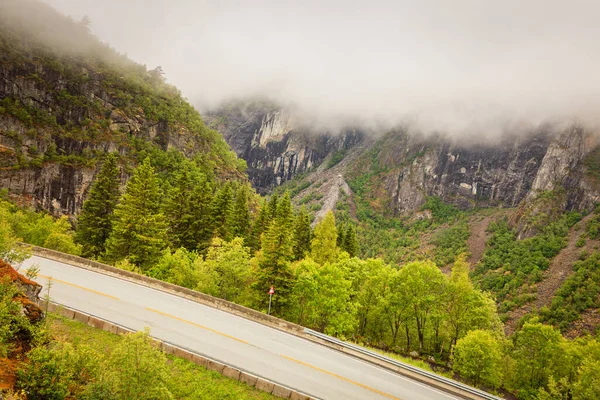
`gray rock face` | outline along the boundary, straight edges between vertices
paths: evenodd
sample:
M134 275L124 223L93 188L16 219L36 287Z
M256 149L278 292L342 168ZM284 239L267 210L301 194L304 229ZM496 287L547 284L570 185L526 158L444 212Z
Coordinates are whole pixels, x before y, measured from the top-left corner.
M338 135L327 133L316 134L295 125L293 118L287 111L277 107L252 103L210 113L205 119L210 126L218 130L238 156L247 161L249 178L259 193L265 193L295 176L306 172L321 164L327 156L335 152L345 150L357 144L364 138L360 131L349 129Z
M385 176L383 184L390 204L397 214L415 211L423 204L427 196L436 196L463 209L494 206L515 207L523 200L533 198L542 192L563 188L568 191L566 209L589 210L600 200L600 188L597 181L588 174L587 167L581 162L600 142L599 137L579 127L571 127L559 132L546 127L526 135L507 137L493 143L466 144L465 142L444 140L439 138L426 140L415 138L403 133L382 139L385 150L380 153L385 156L391 152L396 152L393 157L387 156L386 167L392 170Z
M478 207L515 207L525 199L531 199L541 192L565 188L568 192L566 209L589 210L600 200L598 180L591 177L583 160L600 144L599 136L580 127L558 128L545 126L527 134L509 135L491 142L459 140L437 137L424 138L401 131L392 132L370 143L364 156L349 164L344 172L345 177L359 177L364 166L376 158L377 168L386 171L371 178L373 197L382 197L387 211L397 215L413 212L421 207L429 196L436 196L463 209ZM210 119L240 157L247 161L250 178L259 191L263 193L298 174L310 171L311 180L320 173L315 167L322 163L328 155L341 149L351 149L364 141L365 135L355 132L345 132L338 136L311 134L296 128L290 116L280 109L246 105L211 115Z

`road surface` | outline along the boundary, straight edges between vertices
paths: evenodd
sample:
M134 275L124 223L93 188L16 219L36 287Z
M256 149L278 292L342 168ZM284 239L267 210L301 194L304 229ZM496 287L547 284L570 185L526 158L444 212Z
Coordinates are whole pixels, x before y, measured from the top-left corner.
M22 263L21 271L36 263L41 269L36 281L44 286L42 295L46 295L47 277L52 277L50 296L52 301L96 316L134 330L151 329L151 335L160 339L321 399L344 400L385 399L418 400L432 399L439 400L458 399L453 396L373 365L304 339L180 297L113 277L35 256Z

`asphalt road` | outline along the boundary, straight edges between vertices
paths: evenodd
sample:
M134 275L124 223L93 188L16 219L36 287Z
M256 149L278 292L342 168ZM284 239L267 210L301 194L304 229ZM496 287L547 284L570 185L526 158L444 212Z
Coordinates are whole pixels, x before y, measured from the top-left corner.
M82 311L135 330L150 327L152 336L198 353L321 399L349 400L382 399L421 400L429 399L444 400L458 398L375 366L303 339L240 317L157 290L109 276L34 256L23 263L22 270L36 263L41 269L36 281L44 286L42 295L46 294L47 278L52 277L50 297L53 301Z

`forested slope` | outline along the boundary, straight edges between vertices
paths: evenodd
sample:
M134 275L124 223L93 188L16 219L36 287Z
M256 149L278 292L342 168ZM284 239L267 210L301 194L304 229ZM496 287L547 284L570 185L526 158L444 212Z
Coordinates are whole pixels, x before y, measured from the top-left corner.
M151 70L132 61L100 41L89 32L89 21L74 22L38 0L5 0L0 5L0 184L14 195L28 200L57 215L78 213L97 169L97 162L108 152L116 152L124 169L121 179L125 181L133 167L149 154L162 173L169 168L169 158L183 156L193 160L203 170L220 178L236 178L244 180L245 163L237 158L219 134L205 126L199 114L182 96L176 88L167 84L159 67Z

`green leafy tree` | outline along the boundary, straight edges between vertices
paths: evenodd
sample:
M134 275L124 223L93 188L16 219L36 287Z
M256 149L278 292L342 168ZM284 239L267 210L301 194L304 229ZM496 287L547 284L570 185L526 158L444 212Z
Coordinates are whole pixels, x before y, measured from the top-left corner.
M501 345L490 332L482 330L474 330L469 332L466 336L458 340L453 352L453 370L465 377L473 380L474 384L485 384L494 387L499 387L502 381L502 364L503 358Z
M204 261L199 260L197 261L200 278L196 289L202 292L225 299L229 301L237 301L243 298L251 277L250 260L250 256L249 249L244 246L242 238L238 237L229 242L224 241L218 238L214 239Z
M169 227L169 234L171 245L175 248L184 247L190 251L207 245L212 237L212 230L208 218L210 214L210 205L213 195L212 183L208 179L193 162L184 160L181 167L174 175L172 179L172 185L168 188L163 208Z
M585 359L579 368L578 375L578 381L573 386L573 400L587 400L600 399L600 359L594 359L590 357Z
M441 311L441 307L444 303L444 299L447 283L447 279L439 269L432 262L414 262L404 265L399 272L399 278L401 282L401 292L404 296L403 302L409 306L410 310L411 316L416 326L420 352L423 352L425 348L425 335L429 326Z
M169 374L166 356L154 346L147 330L138 333L125 335L122 341L114 348L107 361L103 373L97 383L90 387L89 394L96 396L94 398L108 398L120 400L169 400L174 398L168 388L168 381Z
M511 385L515 388L520 389L527 393L535 393L538 388L546 386L548 383L549 377L553 375L556 360L560 357L562 337L559 332L552 327L535 321L525 323L521 329L516 334L514 338L514 348L512 352L512 356L515 361L514 381Z
M259 260L259 269L257 279L253 286L261 304L265 304L261 300L265 298L270 286L274 286L276 290L272 300L272 310L274 315L283 315L284 310L289 302L289 296L293 282L293 275L289 265L294 256L293 247L293 215L289 195L287 192L276 207L277 213L275 218L263 236L261 254Z
M18 245L20 239L16 237L9 222L5 219L4 210L0 210L0 259L1 259L8 263L19 263L28 258L30 252Z
M230 215L231 216L231 220L229 224L231 227L231 233L232 237L239 237L244 239L248 238L250 226L250 212L248 204L248 189L246 185L241 185L236 192L235 201L233 205L233 209Z
M331 263L336 262L338 250L337 247L337 231L335 223L335 215L330 210L326 215L315 227L313 237L311 241L311 256L313 260L320 264Z
M148 275L174 284L188 288L193 289L197 286L199 279L198 272L195 266L195 261L198 256L195 252L191 252L182 247L172 253L169 249L165 250L160 260L148 271Z
M447 323L451 339L450 342L450 349L463 336L470 330L477 329L490 329L501 330L501 324L497 315L495 302L486 294L474 288L469 276L469 265L465 259L465 255L460 255L455 262L453 266L450 280L447 287L446 308Z
M311 232L310 217L303 205L296 216L294 222L294 260L302 260L310 250L311 240Z
M313 261L309 259L301 262L297 269L297 279L294 288L294 306L300 309L296 314L300 323L304 323L313 328L329 334L340 335L351 333L355 327L356 306L351 300L351 289L352 283L347 277L347 271L338 263L324 265L320 267Z
M117 163L118 157L116 153L109 153L106 158L90 190L89 196L83 204L81 213L78 217L76 234L75 238L77 242L83 246L82 253L83 257L98 257L105 252L105 248L106 242L112 230L112 216L119 199L120 173L120 169Z
M135 170L115 211L115 217L113 225L113 230L107 242L106 258L111 261L116 261L128 258L130 262L136 265L145 273L159 260L167 243L166 237L167 223L164 216L160 211L160 201L162 194L156 175L147 157Z

